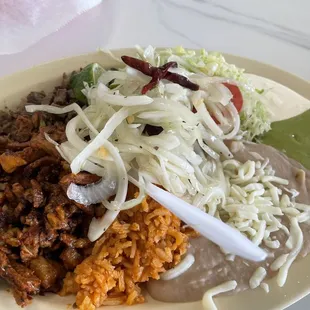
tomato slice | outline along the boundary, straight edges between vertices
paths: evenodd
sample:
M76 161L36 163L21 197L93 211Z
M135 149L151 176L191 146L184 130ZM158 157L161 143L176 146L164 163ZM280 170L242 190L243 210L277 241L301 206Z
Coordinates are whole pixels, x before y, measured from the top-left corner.
M242 94L238 86L237 86L233 84L227 83L223 83L223 85L227 87L229 89L233 96L232 100L231 100L238 112L240 112L242 108L243 104L243 99Z

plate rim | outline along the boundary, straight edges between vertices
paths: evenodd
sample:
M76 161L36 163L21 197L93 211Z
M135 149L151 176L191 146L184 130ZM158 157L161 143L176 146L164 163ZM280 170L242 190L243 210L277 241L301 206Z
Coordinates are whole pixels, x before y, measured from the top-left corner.
M247 73L249 73L246 65L239 65L239 63L248 64L257 68L262 71L267 70L268 72L267 76L265 75L260 75L269 78L293 90L297 93L310 100L310 82L294 74L272 65L245 57L225 53L221 53L229 63L233 63L240 67L245 67ZM29 74L37 74L46 67L50 67L75 60L78 62L80 60L96 58L96 57L106 55L104 51L99 51L57 59L50 61L22 70L13 73L0 78L0 87L9 83L22 76L26 76ZM285 308L296 302L310 293L310 282L309 285L304 287L303 289L289 298L288 300L284 298L277 304L269 309L279 309L279 307ZM136 50L133 48L122 48L118 49L114 49L108 50L113 53L118 54L132 54ZM221 305L223 299L225 305L229 303L230 296L225 296L218 299ZM165 304L159 303L163 304L157 308L166 309ZM180 309L180 304L174 304L176 309ZM244 293L240 293L234 296L240 296ZM310 254L307 259L310 263ZM0 103L2 99L2 95L0 95ZM156 48L159 50L164 48ZM26 89L29 91L32 89ZM309 278L310 276L310 270L309 272ZM251 291L255 293L255 290ZM2 307L0 304L0 310ZM305 260L306 258L300 259ZM270 294L272 294L271 290Z

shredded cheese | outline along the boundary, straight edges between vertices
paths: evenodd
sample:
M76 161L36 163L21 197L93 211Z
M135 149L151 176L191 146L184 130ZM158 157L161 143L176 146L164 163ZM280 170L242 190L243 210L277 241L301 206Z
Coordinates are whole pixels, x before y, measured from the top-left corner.
M290 254L283 254L278 257L278 258L274 260L270 267L270 268L272 271L276 271L280 269L283 266L287 259L289 255Z
M287 277L289 269L291 265L298 255L302 248L303 242L303 234L296 218L290 218L291 226L291 234L293 241L293 248L291 252L289 254L286 261L283 265L279 270L279 272L277 276L277 284L281 287L285 284Z
M273 249L278 249L280 246L280 242L277 240L271 240L265 239L267 240L264 240L265 245L270 248Z
M258 267L255 271L250 279L249 284L250 288L253 289L257 288L261 283L263 281L267 274L266 270L262 267Z
M204 293L202 301L203 309L206 310L217 310L217 308L213 300L213 297L218 294L234 290L237 286L237 282L233 280L234 281L228 281L213 288L209 290Z
M268 284L263 282L263 283L260 284L260 287L267 293L269 293L270 289Z
M219 214L219 218L227 219L227 223L237 229L251 239L256 245L264 245L271 249L277 249L281 247L280 241L274 236L270 235L280 230L284 231L288 238L284 246L290 249L289 254L284 254L277 258L272 262L270 267L272 271L278 271L277 282L279 286L283 286L286 280L288 271L291 265L298 255L301 249L303 241L303 235L298 223L310 220L310 206L296 203L294 201L296 194L294 190L285 189L289 193L291 193L291 198L276 186L288 185L288 181L279 177L275 176L275 172L269 164L268 158L263 163L249 160L243 164L234 159L230 159L223 162L224 175L230 189L229 194L226 198L226 205L216 205L215 214ZM255 288L260 285L267 273L265 269L260 266L255 272L251 278L250 283L250 288ZM290 220L290 229L282 219L283 216L287 216Z

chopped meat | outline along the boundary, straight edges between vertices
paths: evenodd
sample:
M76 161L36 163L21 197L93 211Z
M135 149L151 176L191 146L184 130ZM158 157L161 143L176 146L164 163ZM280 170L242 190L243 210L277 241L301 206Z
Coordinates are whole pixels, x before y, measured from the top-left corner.
M0 278L9 283L17 303L22 306L28 305L31 301L33 295L46 292L59 292L63 280L67 271L70 271L90 253L93 245L87 238L88 227L94 213L94 206L86 207L76 204L68 198L60 180L70 173L70 166L62 160L54 145L46 140L45 133L58 143L66 142L65 123L76 114L75 112L62 115L55 115L43 112L36 112L28 115L22 106L17 112L0 112ZM67 81L62 86L55 89L53 93L46 95L42 92L32 92L27 99L28 103L35 104L54 104L63 105L69 103L70 95L66 87ZM98 181L99 177L84 172L73 178L69 176L67 180L73 179L79 184L86 184Z
M13 295L15 299L16 303L22 307L26 307L27 306L31 303L32 299L31 295L29 295L26 291L20 290L16 288L13 288Z
M95 217L98 218L102 217L105 213L105 209L106 210L101 204L97 204L95 207Z
M0 206L3 206L4 203L6 198L4 192L0 192Z
M0 155L0 163L2 167L5 172L10 173L14 172L18 167L23 166L27 164L26 160L25 160L19 156L13 153L12 154L8 153L4 153Z
M77 207L71 203L69 199L65 196L61 188L55 185L49 199L47 204L44 209L44 213L46 217L46 221L50 228L58 230L61 229L68 231L72 228L70 224L74 224L69 218L77 211Z
M41 113L37 111L38 112L34 112L31 117L32 125L33 123L34 128L36 128L36 129L40 127Z
M33 207L35 208L39 208L43 202L44 201L44 197L42 189L40 184L34 179L31 180L31 181L33 197Z
M0 149L3 150L7 148L8 144L8 137L4 136L0 136Z
M59 206L65 206L66 204L70 204L70 201L65 194L62 189L58 184L49 184L45 183L44 185L44 189L48 192L49 192L49 198L45 207L45 213L47 213L55 211L56 207Z
M16 127L10 134L10 138L18 142L25 142L29 140L30 140L31 136L32 136L33 124L30 116L24 115L19 115L16 120L15 123L15 127Z
M68 231L70 231L73 226L74 228L75 222L73 219L70 219L70 215L72 208L69 206L64 207L64 206L59 205L51 211L46 214L46 216L47 222L52 229ZM48 207L49 207L50 210L50 204Z
M14 291L19 292L18 295L24 297L20 300L18 297L17 302L23 306L27 304L26 300L28 300L28 295L36 294L39 292L41 283L40 279L33 274L35 273L23 265L13 261L10 261L7 256L4 252L0 251L0 277L4 279L13 286ZM21 292L25 292L22 295Z
M51 125L43 127L40 128L40 136L46 138L44 137L45 133L49 135L53 140L59 143L61 143L67 140L66 137L65 131L65 127L64 123L56 122Z
M9 202L13 202L15 199L14 193L12 191L10 184L6 184L4 191L4 194L6 198Z
M0 176L0 182L2 183L1 187L2 186L4 185L2 184L8 182L11 178L11 176L9 175L4 175ZM2 170L0 166L0 172L1 174L1 170ZM3 188L0 189L3 190Z
M30 177L34 171L35 170L40 167L45 166L47 166L55 164L59 162L58 158L57 158L50 156L46 156L41 158L40 158L28 165L24 170L24 174L26 177Z
M83 258L83 256L79 254L77 250L73 248L68 247L61 253L60 257L63 261L65 267L69 270L73 270L76 266L82 262Z
M40 238L39 236L40 242L40 247L43 248L51 248L54 243L56 240L58 236L58 234L55 229L47 228L45 231L40 233Z
M14 183L12 186L12 191L16 197L20 199L21 198L22 198L24 193L24 189L22 185L19 183Z
M4 228L7 224L7 217L5 213L1 207L0 210L0 235L2 235L1 228Z
M53 286L57 280L59 276L58 271L47 259L42 256L38 256L37 258L31 260L29 266L29 267L34 273L41 281L41 284L45 290Z
M62 261L58 261L60 262L54 260L48 259L48 262L52 265L54 269L57 273L57 281L54 283L55 284L47 289L42 290L43 292L45 291L57 293L60 291L63 285L63 280L66 276L67 272L67 270L63 264Z
M67 90L62 88L58 88L56 91L55 98L54 96L54 101L53 103L57 105L65 105L68 103L66 102L67 96Z
M81 172L77 174L74 174L72 173L65 176L61 179L60 184L67 186L71 183L74 183L80 185L87 185L89 184L98 182L101 178L99 176L85 172Z
M53 101L54 95L51 91L51 93L49 93L42 99L41 104L44 105L50 105Z
M78 238L72 235L64 233L62 233L60 237L60 240L65 243L68 247L78 248L82 248L89 247L91 243L89 239L87 238Z
M17 247L21 245L21 239L22 233L19 228L15 227L17 228L11 228L5 232L1 234L1 236L0 240L7 245L11 246L12 247Z
M62 219L64 219L64 216L60 216L60 218L56 212L51 212L46 215L47 221L49 225L52 229L59 230L61 229L66 230L69 228L67 221L66 222ZM64 213L59 211L61 207L59 207L58 210L59 212L57 213Z
M14 213L14 207L10 206L10 204L5 204L1 209L1 213L0 213L3 218L1 221L3 223L0 225L8 226L8 225L13 223L17 221L16 220Z
M5 151L7 152L1 154L0 157L0 164L5 172L10 173L14 172L18 167L24 166L28 163L30 163L35 160L43 156L42 152L41 152L30 147L27 147L21 151L16 152L14 153L11 151Z
M32 190L33 189L29 188L25 190L24 195L25 196L23 196L25 200L31 203L33 203L33 195Z
M0 248L0 252L2 252L7 255L10 254L11 254L11 250L6 246L5 245L1 245Z
M72 201L74 204L75 205L85 213L92 216L95 214L94 205L85 205L78 203L74 201Z
M30 163L41 157L42 157L42 152L36 150L30 147L27 147L21 151L16 152L14 153L10 151L5 152L0 155L0 163L2 167L5 172L10 173L14 172L18 167L24 166L28 163Z
M25 160L28 164L31 163L45 155L45 153L41 150L37 150L39 149L34 146L35 147L30 146L32 147L27 147L22 150L15 153Z
M40 91L42 92L30 92L30 93L27 97L27 103L34 104L41 104L43 99L47 96L46 95L44 91Z
M14 215L17 219L19 217L25 208L25 204L23 202L19 202L15 209L14 210Z
M40 234L40 230L38 226L33 226L28 229L26 228L22 235L21 240L20 256L23 262L26 262L38 256L39 248Z
M31 147L35 149L39 149L47 154L51 155L51 156L55 157L55 159L59 158L60 156L58 152L55 148L55 146L45 139L47 138L43 137L45 136L40 134L33 138L30 142Z
M40 167L40 169L38 173L36 178L39 183L48 182L54 183L58 183L58 179L60 171L60 167L57 165L49 165L51 166L46 166Z
M13 124L13 119L14 119L11 113L9 113L6 111L0 111L0 134L3 135L9 135L10 131L11 132Z
M33 209L24 217L23 224L30 226L38 226L42 221L42 213L37 210Z
M28 141L24 142L8 141L7 145L6 147L11 150L18 150L23 149L30 146L30 142Z

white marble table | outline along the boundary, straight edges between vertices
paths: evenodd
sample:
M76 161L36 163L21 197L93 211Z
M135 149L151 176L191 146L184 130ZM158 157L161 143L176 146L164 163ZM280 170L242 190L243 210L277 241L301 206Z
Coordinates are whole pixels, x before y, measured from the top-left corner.
M8 74L44 62L63 57L89 52L103 46L109 48L128 47L138 44L145 46L149 44L156 46L171 46L182 45L187 47L198 48L203 47L209 50L217 50L250 58L272 64L310 80L310 1L304 0L236 0L232 1L228 0L104 0L100 6L79 17L59 31L42 40L24 52L14 55L0 56L0 77ZM289 310L301 310L310 308L310 296L293 306Z
M236 0L232 1L228 0L104 0L100 6L79 17L58 32L43 39L34 46L19 54L8 56L0 56L0 76L5 75L44 62L58 58L92 51L102 46L111 48L128 47L135 44L161 46L173 46L180 45L196 48L203 47L210 50L217 50L256 59L282 68L310 80L310 20L308 16L310 9L310 2L306 0Z

